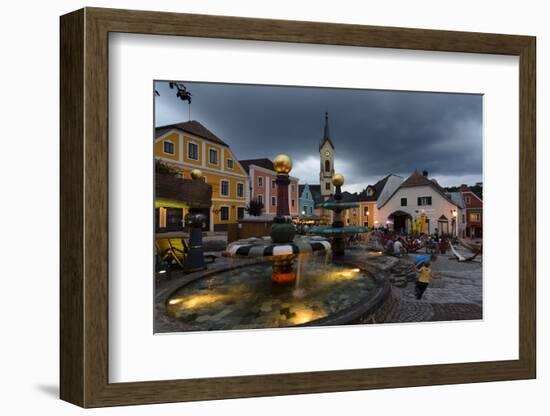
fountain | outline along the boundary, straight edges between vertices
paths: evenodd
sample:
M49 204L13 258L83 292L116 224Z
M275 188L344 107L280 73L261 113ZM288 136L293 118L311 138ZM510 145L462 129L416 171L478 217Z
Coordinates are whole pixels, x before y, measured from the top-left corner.
M327 238L318 235L296 236L294 226L290 220L288 198L289 173L293 167L289 156L279 154L273 162L276 173L278 205L270 236L238 240L228 245L225 255L229 264L218 270L198 272L195 277L178 286L160 293L158 302L164 309L174 330L183 331L270 328L306 325L335 325L352 322L376 309L389 293L389 282L369 270L364 259L348 258L331 259L331 245ZM335 223L331 233L321 232L332 237L336 244L340 244L337 233L342 230L341 211L351 206L340 202L336 206L326 203L326 207L336 210ZM345 227L347 232L362 232L361 227ZM344 179L340 176L332 179L342 185ZM338 186L337 191L339 202L341 190Z
M232 256L262 257L270 259L272 263L272 281L281 284L292 282L297 278L294 269L294 263L296 256L317 252L324 252L331 249L330 243L325 238L301 236L296 238L296 233L289 214L288 187L290 182L289 173L292 168L292 161L288 156L283 154L277 156L273 161L274 168L277 173L276 181L277 187L277 212L273 222L270 237L264 238L254 238L236 241L228 246L227 253Z
M332 182L336 189L333 201L325 201L319 204L318 207L334 211L334 218L332 226L319 226L312 229L310 233L326 237L332 237L332 250L333 256L340 257L344 256L345 252L345 236L348 235L368 232L368 228L360 226L344 226L342 219L342 212L347 209L359 207L359 204L351 202L350 203L342 202L342 197L341 188L344 183L344 176L337 172L332 178Z

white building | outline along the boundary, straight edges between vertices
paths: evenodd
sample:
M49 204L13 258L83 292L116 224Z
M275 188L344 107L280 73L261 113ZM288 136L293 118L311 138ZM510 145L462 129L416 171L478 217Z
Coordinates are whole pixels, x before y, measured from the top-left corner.
M400 184L389 197L384 200L377 206L378 210L377 216L381 226L385 225L397 231L412 232L413 220L421 218L424 213L426 221L423 229L430 233L434 233L437 227L438 232L453 235L461 235L464 228L463 213L464 206L457 198L453 198L433 179L429 179L426 170L421 174L416 170L412 175Z

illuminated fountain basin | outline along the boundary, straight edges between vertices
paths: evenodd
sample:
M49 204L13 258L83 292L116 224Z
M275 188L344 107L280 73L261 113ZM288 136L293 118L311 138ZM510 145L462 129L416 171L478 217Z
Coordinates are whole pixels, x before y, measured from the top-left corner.
M273 282L270 278L272 271L271 262L268 261L215 273L190 282L173 293L166 302L166 311L169 316L178 320L184 331L220 330L287 327L302 325L324 325L348 323L350 317L357 315L376 305L383 292L381 282L368 272L351 264L339 264L332 262L326 262L324 257L316 256L299 256L294 265L298 275L294 284L282 285Z

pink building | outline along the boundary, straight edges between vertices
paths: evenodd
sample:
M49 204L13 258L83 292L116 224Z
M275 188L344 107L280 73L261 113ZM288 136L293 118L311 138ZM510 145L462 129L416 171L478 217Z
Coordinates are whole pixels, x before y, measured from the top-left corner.
M249 176L250 182L250 190L249 194L251 200L259 200L264 204L263 214L270 215L275 215L277 210L277 186L275 182L277 173L274 170L272 161L266 158L258 159L243 160L239 161ZM299 179L295 177L290 176L289 195L289 209L291 215L299 215L299 194L298 185Z

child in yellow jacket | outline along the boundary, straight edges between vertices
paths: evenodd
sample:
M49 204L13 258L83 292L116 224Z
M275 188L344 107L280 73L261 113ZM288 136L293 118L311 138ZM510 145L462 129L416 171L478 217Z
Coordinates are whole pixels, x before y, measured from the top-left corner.
M433 276L431 268L431 262L428 260L422 262L421 266L417 268L418 276L415 288L416 299L420 300L428 286Z

